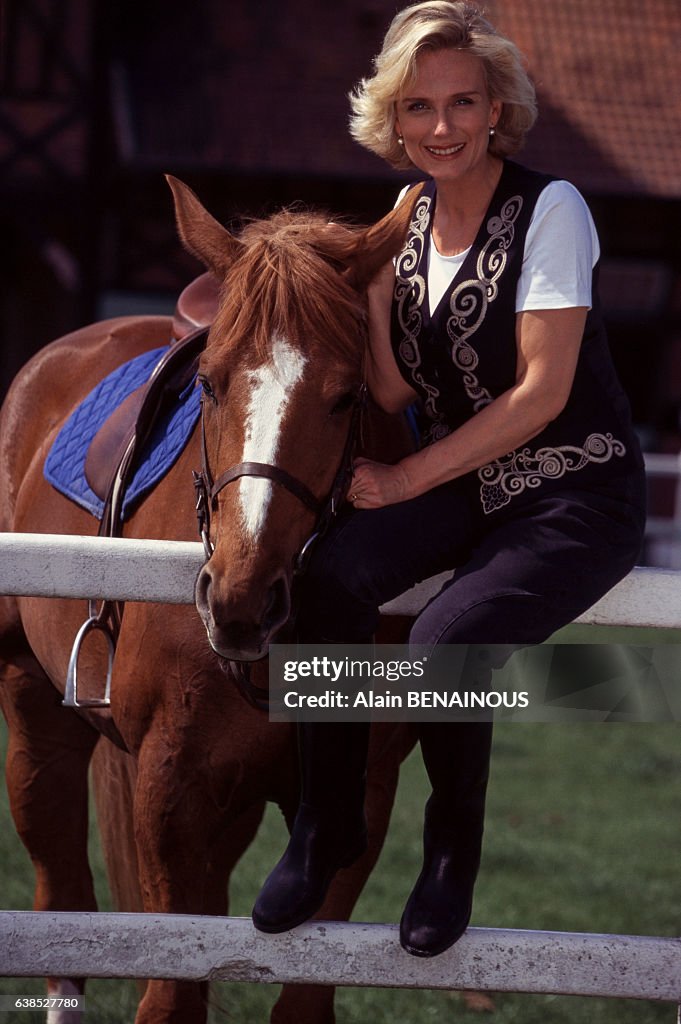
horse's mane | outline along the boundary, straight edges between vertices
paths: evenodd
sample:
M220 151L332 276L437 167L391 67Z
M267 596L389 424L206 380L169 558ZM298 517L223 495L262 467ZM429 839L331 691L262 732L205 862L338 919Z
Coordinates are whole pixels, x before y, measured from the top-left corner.
M273 334L301 339L305 342L322 341L326 349L343 360L359 361L366 345L366 302L342 274L348 258L356 251L359 228L331 222L321 213L288 209L275 214L269 218L250 222L239 236L244 248L227 275L220 315L229 324L230 345L238 344L243 337L264 359L270 351Z

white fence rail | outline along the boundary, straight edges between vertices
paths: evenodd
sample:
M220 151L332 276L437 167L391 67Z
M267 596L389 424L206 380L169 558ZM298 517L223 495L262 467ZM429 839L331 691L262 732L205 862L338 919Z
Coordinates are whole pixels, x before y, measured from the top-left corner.
M0 913L0 959L5 974L15 977L165 978L170 979L422 988L616 997L681 1002L681 939L480 928L470 928L452 950L434 959L413 958L399 946L397 925L313 922L281 935L262 936L247 919L164 915L4 912Z
M106 598L125 601L133 600L183 604L193 602L194 582L204 559L201 543L31 534L0 533L0 589L4 594L78 598ZM668 569L638 568L576 621L597 625L643 626L665 629L681 627L681 573ZM424 582L383 607L388 614L415 614L450 575L446 573Z
M1 911L0 916L0 974L9 977L61 977L162 978L503 991L630 998L681 1002L681 939L471 928L449 952L430 960L411 958L400 949L396 925L313 922L280 936L261 936L247 919L206 917ZM195 579L204 558L200 543L23 534L0 534L0 590L3 594L192 603ZM637 569L578 620L590 624L681 628L681 573L662 569ZM385 607L392 614L414 614L443 582L447 575L428 580Z

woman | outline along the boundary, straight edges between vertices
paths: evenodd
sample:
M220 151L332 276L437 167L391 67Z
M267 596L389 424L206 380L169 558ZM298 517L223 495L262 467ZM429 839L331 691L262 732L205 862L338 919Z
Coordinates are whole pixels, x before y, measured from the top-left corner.
M414 167L426 175L403 252L373 283L369 295L371 338L368 383L374 399L387 410L398 411L419 398L427 425L422 449L392 466L363 460L356 465L349 494L353 509L338 522L312 561L302 600L301 640L366 643L376 627L379 605L425 577L456 568L454 579L423 609L410 632L413 644L538 644L594 603L633 567L645 526L642 461L626 401L610 361L595 291L599 241L585 203L573 186L509 162L535 119L534 93L516 48L466 3L437 0L409 6L392 21L372 77L361 82L353 97L352 135L398 168ZM408 953L433 956L455 943L468 925L480 856L491 738L491 723L428 723L419 725L420 744L433 791L425 812L424 865L401 919L400 940ZM363 851L366 837L362 807L367 726L335 724L301 726L302 800L288 849L266 883L254 909L254 924L264 931L284 931L318 911L333 874Z

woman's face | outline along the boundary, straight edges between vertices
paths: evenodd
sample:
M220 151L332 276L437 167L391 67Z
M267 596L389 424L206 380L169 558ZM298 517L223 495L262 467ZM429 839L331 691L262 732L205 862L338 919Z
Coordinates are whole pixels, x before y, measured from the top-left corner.
M501 112L501 102L489 98L481 59L464 51L445 49L434 51L424 51L416 60L416 80L396 102L396 131L403 137L405 150L414 165L438 181L472 179L488 165L489 128L495 125Z

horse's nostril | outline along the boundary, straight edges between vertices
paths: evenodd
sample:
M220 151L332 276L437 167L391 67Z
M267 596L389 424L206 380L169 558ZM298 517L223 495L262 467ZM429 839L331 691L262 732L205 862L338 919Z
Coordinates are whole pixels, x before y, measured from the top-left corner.
M224 641L226 646L239 646L243 644L242 631L260 638L270 636L285 624L290 614L290 603L289 586L284 575L277 577L265 592L261 589L257 589L249 595L238 587L224 587L219 579L214 578L208 566L204 566L197 579L195 587L195 601L197 609L208 631L211 643ZM238 645L234 639L238 632L240 639Z
M199 574L196 582L195 591L195 601L197 608L200 612L206 611L209 606L209 598L212 581L210 573L205 566Z

